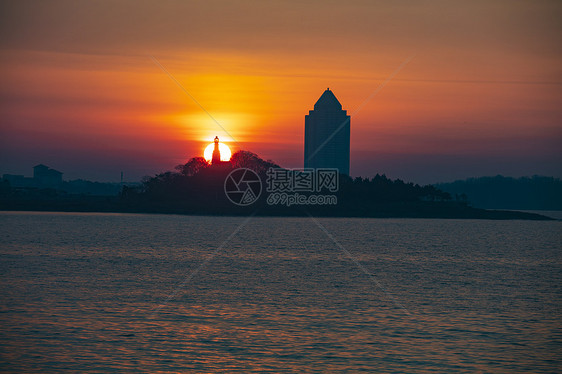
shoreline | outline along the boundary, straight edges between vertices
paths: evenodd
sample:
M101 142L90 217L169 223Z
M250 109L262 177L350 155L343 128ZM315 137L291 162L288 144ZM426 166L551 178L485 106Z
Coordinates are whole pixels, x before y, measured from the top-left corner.
M148 206L125 206L106 201L100 204L63 204L59 201L43 201L39 204L29 203L25 204L14 202L7 205L5 201L0 203L0 211L9 212L82 213L148 214L226 217L243 217L253 215L260 217L284 217L288 218L313 216L319 218L398 218L421 219L467 219L490 220L522 220L545 221L561 221L558 219L537 213L512 210L491 210L468 207L445 206L425 204L420 205L420 209L414 209L412 205L401 206L383 205L381 209L374 207L346 207L337 210L321 209L304 209L300 207L285 208L254 206L239 208L221 209L217 207L204 209L197 207L188 209L184 207Z

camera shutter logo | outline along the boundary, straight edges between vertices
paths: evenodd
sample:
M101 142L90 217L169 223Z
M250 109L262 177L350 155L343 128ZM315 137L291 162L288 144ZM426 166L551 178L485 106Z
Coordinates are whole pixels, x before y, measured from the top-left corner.
M253 204L260 197L262 190L262 185L260 177L252 170L245 168L239 168L232 171L225 180L224 187L225 194L232 203L241 206L247 206Z

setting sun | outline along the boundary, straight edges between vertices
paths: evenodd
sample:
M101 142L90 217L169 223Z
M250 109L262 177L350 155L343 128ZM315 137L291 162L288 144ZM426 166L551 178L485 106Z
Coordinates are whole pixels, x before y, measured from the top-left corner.
M223 161L229 161L231 156L231 151L229 147L225 144L221 142L221 143L218 144L220 153L220 160ZM214 143L211 143L205 148L204 153L204 157L207 162L211 162L214 148Z

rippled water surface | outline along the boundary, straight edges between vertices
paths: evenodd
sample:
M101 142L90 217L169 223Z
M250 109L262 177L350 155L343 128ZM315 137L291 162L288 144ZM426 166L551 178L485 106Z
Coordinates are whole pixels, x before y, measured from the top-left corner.
M360 372L557 372L562 364L562 222L388 219L339 219L212 217L155 215L45 213L0 213L0 370L16 372Z

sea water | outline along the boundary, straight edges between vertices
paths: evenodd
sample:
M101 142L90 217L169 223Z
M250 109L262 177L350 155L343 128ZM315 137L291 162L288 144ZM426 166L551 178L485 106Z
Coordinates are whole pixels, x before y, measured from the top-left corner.
M562 223L558 221L492 221L488 220L228 217L161 215L0 212L0 370L15 372L353 372L557 372L562 366Z

